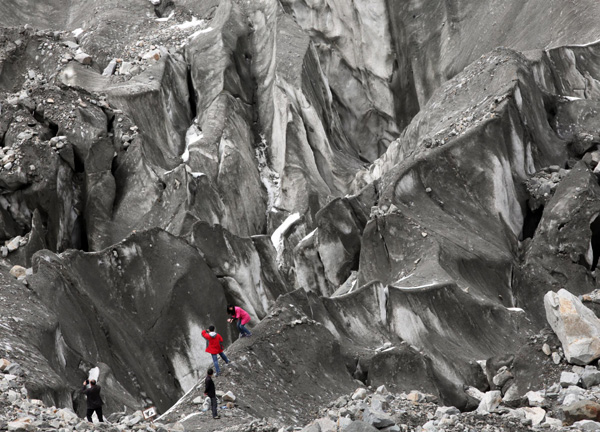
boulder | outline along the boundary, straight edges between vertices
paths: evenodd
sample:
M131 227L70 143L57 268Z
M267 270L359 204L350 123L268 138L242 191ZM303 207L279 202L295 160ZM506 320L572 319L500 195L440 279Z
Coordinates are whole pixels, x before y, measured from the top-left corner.
M587 366L583 372L581 376L581 382L583 387L587 389L600 384L600 371L595 367Z
M362 418L364 422L373 426L378 429L380 429L394 425L394 422L390 415L385 413L373 410L374 409L367 408L364 412Z
M235 402L236 400L236 396L230 391L229 391L223 395L223 401L228 402Z
M493 378L492 380L494 385L498 386L499 387L503 387L509 379L514 378L514 377L510 370L505 366L503 366Z
M375 411L384 412L388 410L389 408L389 404L385 397L383 397L379 395L374 395L371 400L371 408Z
M560 407L565 419L565 422L569 425L581 420L587 420L600 421L600 404L591 400L583 400L566 406Z
M562 288L558 293L550 291L544 296L544 303L548 322L558 337L562 344L567 361L581 365L589 364L600 357L600 319L575 296Z
M370 424L363 421L353 421L350 425L343 429L344 432L376 432L379 430L378 429Z
M17 250L19 248L20 244L21 237L19 236L18 236L14 238L7 243L6 246L9 252L13 252Z
M542 349L543 353L549 356L553 353L552 352L550 346L546 343L544 343L542 347Z
M531 420L533 426L540 425L544 420L546 415L546 411L539 407L525 407L520 409L524 411L526 420Z
M10 363L7 359L1 358L0 359L0 372L3 372L10 364Z
M376 393L384 395L388 394L388 391L385 385L381 385L376 389Z
M560 383L562 387L576 386L579 384L580 380L581 379L579 375L573 372L562 372L560 378Z
M74 59L83 65L91 65L92 63L92 57L85 53L82 52L75 55Z
M585 395L585 391L581 387L575 386L570 386L561 393L561 401L563 405L570 405L576 402L578 402L586 398Z
M496 411L496 410L502 401L501 391L497 390L486 392L477 409L477 413L485 414L490 413Z
M598 422L590 420L583 420L576 422L573 424L573 428L578 431L588 432L589 431L600 431L600 422Z
M16 265L11 268L10 273L12 276L18 279L19 277L27 275L26 274L26 268L19 265Z
M15 376L22 376L26 373L25 372L21 366L17 363L12 362L14 363L10 363L4 370L4 373L9 374L11 374Z
M8 423L7 428L8 431L19 432L27 432L36 430L35 426L29 421L25 420L17 420Z
M455 407L438 407L435 413L435 417L439 419L445 416L458 415L460 414L460 410L459 410Z
M541 407L546 406L547 402L542 393L535 391L530 391L525 394L528 401L529 406L534 407Z
M368 394L366 389L364 388L360 388L356 389L352 396L352 400L365 400Z

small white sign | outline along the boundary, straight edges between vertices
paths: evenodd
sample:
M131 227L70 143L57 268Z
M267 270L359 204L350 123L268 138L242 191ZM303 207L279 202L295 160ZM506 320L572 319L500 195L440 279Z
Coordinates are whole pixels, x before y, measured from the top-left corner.
M151 407L143 411L143 415L145 420L147 420L151 418L156 416L157 412L155 407Z

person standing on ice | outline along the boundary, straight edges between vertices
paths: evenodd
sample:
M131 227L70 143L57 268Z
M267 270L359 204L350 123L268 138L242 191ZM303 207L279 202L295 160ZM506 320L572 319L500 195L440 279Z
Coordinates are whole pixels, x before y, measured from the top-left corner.
M227 305L227 314L231 316L228 320L230 323L237 319L237 327L240 333L240 337L248 337L252 335L252 334L245 326L251 319L250 315L246 311L240 307L231 305Z
M223 344L223 340L222 336L215 332L215 327L211 325L206 331L206 329L202 331L202 335L207 341L207 346L205 351L212 355L213 362L216 373L216 377L220 375L220 370L218 362L218 355L228 364L229 360L225 354Z

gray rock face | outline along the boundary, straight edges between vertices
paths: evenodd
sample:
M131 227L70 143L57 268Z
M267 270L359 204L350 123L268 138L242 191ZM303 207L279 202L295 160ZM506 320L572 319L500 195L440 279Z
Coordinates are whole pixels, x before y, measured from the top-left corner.
M258 330L264 321L270 340L255 337L240 341L232 350L249 370L257 367L278 392L259 402L249 379L237 382L236 403L250 411L260 404L269 417L296 421L323 400L305 401L298 394L307 373L322 398L357 387L353 379L410 393L421 404L425 392L464 410L495 411L497 396L517 408L545 369L564 361L554 341L542 353L528 342L546 323L543 295L563 287L574 296L594 291L600 248L600 149L598 1L430 1L338 0L58 1L4 0L0 22L0 226L1 253L0 355L18 355L28 390L48 404L82 407L82 400L69 396L83 370L98 365L104 375L108 409L140 408L151 402L164 412L199 380L210 362L198 331L214 323L230 344L235 330L225 324L224 305L233 301L249 311ZM585 365L596 358L593 312L575 306L585 323L552 326L561 339L566 360ZM455 427L453 414L427 422L427 429ZM543 423L541 409L519 411L522 421ZM584 387L596 386L598 372L588 369L580 374ZM339 420L333 412L321 429ZM584 397L573 389L564 399ZM370 408L386 409L382 399ZM284 370L272 373L264 364ZM352 407L354 417L365 408ZM401 427L379 422L377 427ZM557 300L551 310L565 306Z

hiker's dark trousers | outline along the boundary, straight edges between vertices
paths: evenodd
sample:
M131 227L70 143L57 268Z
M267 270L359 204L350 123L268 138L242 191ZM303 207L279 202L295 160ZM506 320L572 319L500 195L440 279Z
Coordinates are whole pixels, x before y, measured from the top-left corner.
M97 414L99 421L99 422L103 422L102 407L97 407L99 408L88 408L87 411L87 420L90 422L92 422L92 416L94 412L94 410Z

